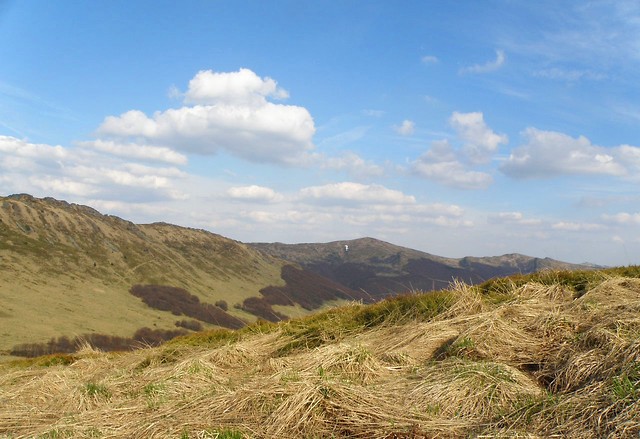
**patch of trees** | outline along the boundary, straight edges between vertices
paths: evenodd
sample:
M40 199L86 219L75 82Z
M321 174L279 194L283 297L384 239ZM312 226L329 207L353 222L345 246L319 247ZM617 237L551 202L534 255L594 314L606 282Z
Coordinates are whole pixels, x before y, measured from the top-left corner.
M172 312L176 316L184 315L198 320L231 329L237 329L246 326L246 322L227 313L222 307L227 305L224 301L224 305L219 301L222 306L218 306L207 303L200 302L198 297L181 288L162 285L134 285L130 290L131 294L142 299L143 302L150 307L159 310Z
M282 267L281 276L286 283L284 287L268 287L261 290L262 295L272 304L288 305L294 302L308 310L313 310L318 308L323 305L326 301L338 299L355 300L369 300L368 296L362 292L348 288L325 277L306 270L299 269L291 265L286 265Z
M148 346L158 346L164 342L174 338L189 333L185 329L167 330L143 327L137 330L132 337L125 337L93 333L71 338L65 336L51 338L47 343L27 343L14 346L10 352L11 355L25 357L36 357L44 355L63 353L73 353L83 346L87 344L96 349L104 351L126 351Z
M270 286L259 290L263 297L253 297L243 300L242 309L264 319L273 322L288 318L284 315L272 309L272 305L292 306L298 304L308 310L314 310L323 305L326 301L338 299L355 300L365 300L369 297L361 292L347 288L325 277L306 270L299 269L292 265L284 265L281 271L281 277L285 282L285 286Z

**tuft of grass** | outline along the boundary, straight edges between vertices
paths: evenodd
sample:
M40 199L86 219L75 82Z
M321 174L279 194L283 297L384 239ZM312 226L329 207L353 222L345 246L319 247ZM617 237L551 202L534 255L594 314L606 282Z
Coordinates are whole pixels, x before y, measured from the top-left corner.
M69 438L74 436L73 432L69 430L55 428L41 435L37 436L38 439L52 439Z
M111 397L111 393L105 385L92 382L90 382L85 385L84 389L85 395L96 398L103 398L108 399Z
M166 400L165 394L166 390L165 384L161 383L150 383L145 385L143 389L147 402L148 408L152 409L156 409L160 407Z
M467 357L470 352L472 352L475 347L475 343L473 339L469 337L464 337L460 339L457 339L452 343L445 348L444 357L457 357L462 358Z
M242 333L237 330L217 329L210 330L181 336L168 341L164 346L168 347L179 346L194 346L216 348L231 343L239 341Z
M69 354L52 354L33 358L30 358L11 361L9 364L19 367L28 367L32 366L41 367L66 366L73 364L78 360L77 356Z
M627 370L617 375L612 377L611 384L611 394L612 392L614 402L620 401L630 403L636 403L640 398L640 364L634 362Z

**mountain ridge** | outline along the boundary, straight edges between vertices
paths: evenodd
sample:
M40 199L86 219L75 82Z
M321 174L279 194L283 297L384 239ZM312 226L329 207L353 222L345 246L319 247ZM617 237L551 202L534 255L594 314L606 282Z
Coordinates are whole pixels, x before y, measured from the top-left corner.
M454 280L459 280L473 284L481 283L497 276L506 276L516 274L526 274L543 270L572 270L597 268L591 264L572 264L548 258L538 258L515 253L511 253L499 256L479 257L448 258L393 244L370 237L351 240L343 240L326 243L307 243L295 244L273 243L249 243L248 245L273 256L298 264L307 269L344 284L354 289L364 290L376 298L413 290L427 291L445 288Z

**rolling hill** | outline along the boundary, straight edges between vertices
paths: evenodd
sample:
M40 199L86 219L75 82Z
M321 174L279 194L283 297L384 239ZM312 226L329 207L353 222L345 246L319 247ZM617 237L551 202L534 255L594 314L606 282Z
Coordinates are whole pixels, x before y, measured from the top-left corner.
M260 252L242 243L208 232L161 223L138 225L113 216L102 215L92 208L47 198L39 200L26 194L0 198L0 351L6 353L17 344L48 342L53 337L75 337L94 334L131 338L141 327L159 331L176 331L178 322L206 327L218 326L239 327L261 318L274 320L305 314L328 303L362 299L362 294ZM305 299L308 282L313 283L318 300ZM135 296L133 286L139 287Z

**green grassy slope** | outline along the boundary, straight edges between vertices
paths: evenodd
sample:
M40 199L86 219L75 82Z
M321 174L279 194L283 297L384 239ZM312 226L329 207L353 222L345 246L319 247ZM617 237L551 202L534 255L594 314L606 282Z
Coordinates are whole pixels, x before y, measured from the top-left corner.
M176 316L150 308L128 292L134 284L161 284L183 288L209 304L224 299L228 304L228 313L252 322L255 317L233 306L249 297L260 296L259 290L270 285L284 285L280 275L284 262L259 253L243 244L208 232L163 224L137 225L119 218L102 215L93 209L50 199L38 199L28 196L14 196L0 199L0 352L18 343L46 341L53 336L65 335L72 336L94 332L126 336L143 326L154 328L175 328Z

